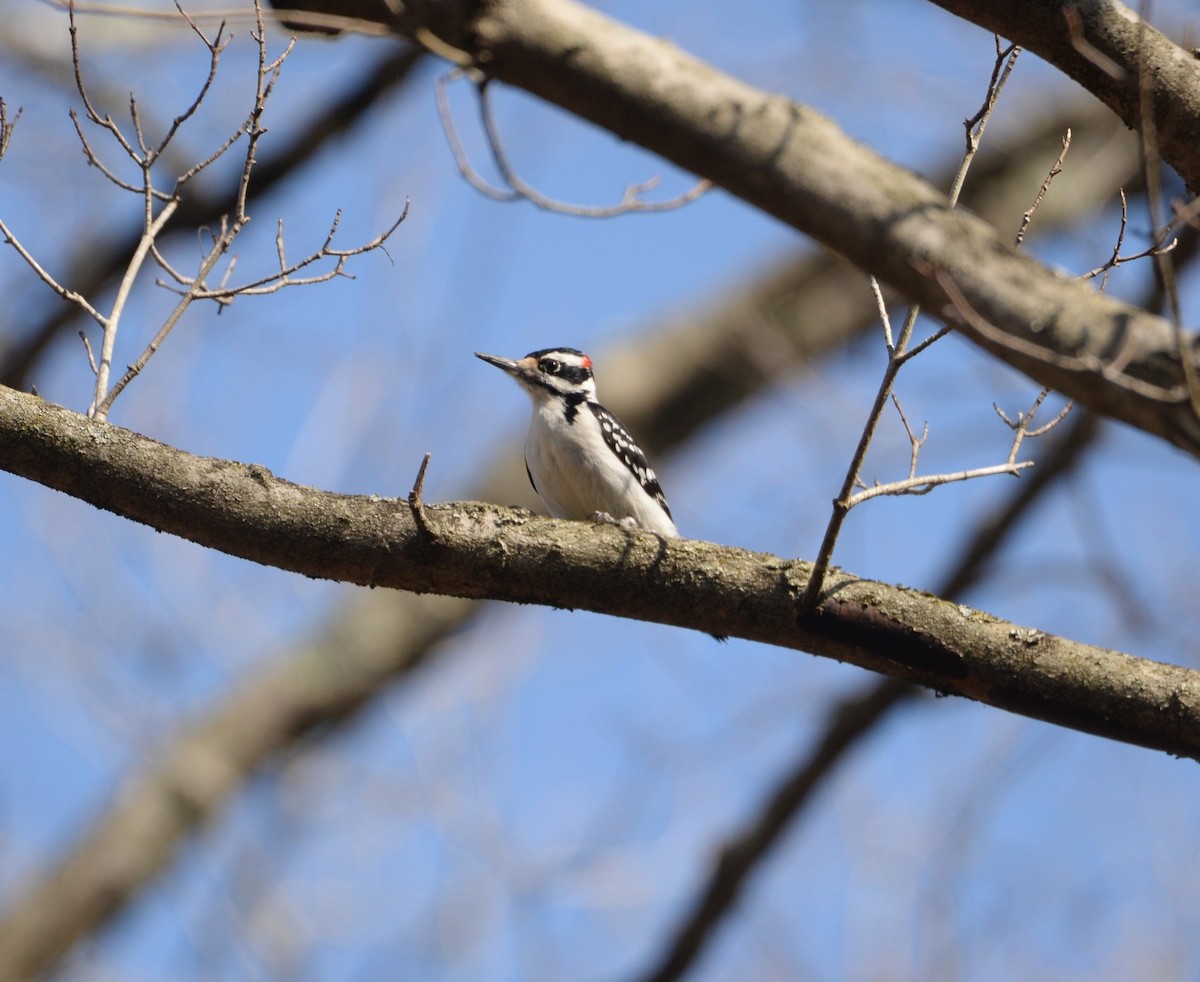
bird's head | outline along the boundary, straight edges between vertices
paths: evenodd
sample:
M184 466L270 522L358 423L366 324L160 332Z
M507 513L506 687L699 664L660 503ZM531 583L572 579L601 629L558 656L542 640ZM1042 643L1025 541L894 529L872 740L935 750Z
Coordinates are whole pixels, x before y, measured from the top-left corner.
M596 389L590 356L574 348L559 347L533 351L518 361L488 354L476 352L478 358L503 370L521 384L536 401L554 395L573 401L595 401Z

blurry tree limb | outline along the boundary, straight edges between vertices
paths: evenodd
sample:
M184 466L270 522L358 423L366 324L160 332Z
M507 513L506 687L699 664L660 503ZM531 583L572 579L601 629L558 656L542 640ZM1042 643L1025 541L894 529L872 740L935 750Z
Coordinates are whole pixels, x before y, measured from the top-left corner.
M711 181L834 250L956 327L966 336L1022 372L1099 413L1127 422L1200 456L1200 423L1189 405L1174 328L1167 321L1103 295L1017 251L1004 236L967 211L950 209L947 198L924 180L847 136L833 121L805 105L743 83L664 41L634 30L571 0L493 0L482 4L448 3L406 5L406 31L430 31L456 49L468 52L481 72L540 96Z
M121 910L171 859L185 838L226 803L260 766L312 729L341 719L393 681L405 677L446 650L440 645L463 629L482 607L471 601L388 591L361 591L351 595L323 631L298 653L290 649L244 680L231 693L165 744L160 758L130 775L123 791L54 869L13 899L6 916L21 963L47 967L76 940ZM606 353L605 397L656 454L669 450L712 419L877 327L866 277L835 255L805 251L722 296L639 332L638 340ZM1041 230L1079 221L1113 198L1121 186L1137 186L1137 148L1101 106L1085 103L1030 117L1011 136L996 138L975 165L976 181L965 188L963 202L998 225L1012 224L1057 151L1064 125L1074 126L1078 159L1096 164L1072 170L1065 190L1049 198L1038 213ZM479 479L474 493L483 500L534 503L518 454L506 448ZM207 783L205 793L181 796L177 789L199 760L223 780ZM648 361L660 366L653 375L624 368ZM1041 478L1040 465L1022 484L1022 490Z
M839 702L828 714L822 737L795 762L796 766L781 778L751 822L723 845L705 884L678 926L666 934L666 943L660 959L648 973L637 977L647 982L669 982L682 978L711 941L714 932L736 904L749 877L791 825L800 810L833 769L899 703L922 690L894 677L871 683Z
M199 722L181 730L160 755L148 749L143 770L117 790L103 818L68 853L68 859L28 889L0 915L0 978L11 981L40 978L84 935L127 907L132 897L173 859L180 842L216 809L223 805L267 758L319 726L351 713L378 692L382 681L396 671L413 670L462 619L473 602L430 596L402 622L406 637L411 639L410 664L394 664L389 636L380 630L372 647L361 636L377 625L368 612L356 626L353 646L336 631L288 662L287 671L259 674ZM395 627L394 617L384 627Z
M132 520L240 558L313 577L425 593L573 608L732 635L808 652L1092 734L1200 760L1200 671L1166 665L1025 628L917 591L832 573L816 610L798 614L796 604L808 576L809 564L693 540L666 541L649 533L540 518L522 511L472 501L423 507L431 535L417 526L405 500L321 492L282 480L260 466L196 456L13 390L0 389L0 467Z

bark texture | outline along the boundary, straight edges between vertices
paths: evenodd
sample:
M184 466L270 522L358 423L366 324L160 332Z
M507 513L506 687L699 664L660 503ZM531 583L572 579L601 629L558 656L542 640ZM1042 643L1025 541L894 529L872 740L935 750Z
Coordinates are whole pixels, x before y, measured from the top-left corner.
M816 610L803 612L797 607L810 567L804 562L693 540L663 540L647 532L538 518L526 511L473 502L414 507L404 500L334 494L292 484L261 467L192 455L107 423L99 422L12 390L0 389L0 467L102 508L222 552L305 575L376 587L581 609L737 636L845 661L873 671L1090 733L1200 759L1200 673L1045 634L924 593L834 573Z

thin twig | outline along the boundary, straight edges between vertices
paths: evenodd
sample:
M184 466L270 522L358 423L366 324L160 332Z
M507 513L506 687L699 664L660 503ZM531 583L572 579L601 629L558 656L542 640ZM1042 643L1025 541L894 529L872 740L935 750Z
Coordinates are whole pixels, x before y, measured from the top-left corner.
M431 459L431 453L427 451L420 466L413 486L407 498L409 508L416 525L424 534L431 538L437 537L428 520L423 501L423 492L427 469Z
M152 159L162 153L171 142L182 125L193 116L207 95L216 77L220 55L233 38L226 38L223 42L221 36L225 28L225 22L221 21L213 39L209 39L183 8L177 0L175 6L180 15L210 52L210 64L208 74L191 104L181 113L175 117L158 145L148 155Z
M881 315L888 352L888 361L873 403L847 470L838 496L833 502L832 511L805 590L800 601L801 611L814 608L820 595L842 525L855 502L855 488L862 486L861 474L866 455L892 391L896 376L906 362L948 333L950 326L943 327L909 351L912 332L920 310L919 305L912 305L908 310L898 338L893 342L891 327L885 309ZM948 196L950 208L956 205L964 182L998 98L1022 50L1014 44L1002 49L999 35L995 39L996 57L984 100L978 112L964 121L966 147ZM883 298L877 282L871 284L878 304L883 311Z
M608 206L593 206L573 204L548 197L522 179L515 171L504 148L491 105L487 77L474 78L482 126L492 159L506 186L496 187L481 177L474 167L458 133L447 93L448 82L474 74L469 71L458 69L439 78L435 84L439 116L459 173L478 191L494 200L509 202L525 199L546 211L586 218L609 218L631 213L651 213L675 210L696 200L711 188L711 182L704 179L698 181L692 188L676 197L665 201L646 201L643 196L661 183L657 177L627 187L619 203Z
M1033 216L1043 200L1056 176L1061 172L1064 160L1070 146L1072 133L1069 127L1062 138L1062 148L1056 160L1039 189L1034 201L1030 207L1023 215L1022 222L1016 235L1015 244L1018 248L1022 243Z
M64 300L77 306L103 327L108 319L89 303L87 299L78 293L63 286L47 271L39 263L10 230L4 221L0 218L0 237L15 250L40 279Z
M326 282L337 277L355 278L344 270L348 259L382 248L388 239L406 218L411 204L407 198L404 210L391 226L368 242L349 249L335 249L331 247L338 222L336 218L322 247L297 262L284 266L286 255L282 234L283 228L282 219L277 224L276 251L281 267L278 271L236 286L228 286L226 282L236 262L236 256L232 259L218 288L208 288L203 285L204 275L193 278L181 276L168 268L168 271L183 289L179 289L161 280L157 284L194 300L212 300L226 305L238 296L260 296L272 294L286 287L305 286ZM297 277L293 274L327 257L336 260L333 268L307 277Z
M899 415L910 442L910 460L909 479L914 478L917 470L920 449L928 439L929 428L927 422L923 424L922 435L918 438L914 433L905 414L898 398L893 391L891 395L891 400Z
M83 343L88 360L89 366L94 376L98 374L98 368L90 342L85 332L80 328L78 335Z
M164 208L150 235L147 247L159 264L178 285L179 301L139 356L97 404L96 415L105 415L116 398L146 366L191 304L199 300L212 300L225 306L238 296L269 294L288 286L310 285L349 275L343 270L348 259L380 248L408 215L408 200L402 214L389 228L369 242L350 249L341 250L331 247L342 215L339 210L320 249L296 263L287 266L281 221L277 227L276 251L281 264L279 271L242 286L227 285L237 261L236 256L229 261L216 288L207 286L208 279L231 248L240 231L250 220L245 207L259 139L267 131L261 124L262 115L285 60L293 48L294 37L275 60L269 60L260 0L255 0L258 13L257 30L251 33L258 47L258 68L253 108L242 126L216 153L221 155L242 132L248 134L248 143L238 186L236 210L232 218L222 216L219 232L212 234L212 243L193 278L174 269L153 247L162 223L179 200L177 196ZM324 258L335 259L334 268L312 276L296 278L295 273ZM221 49L218 39L208 43L215 57ZM160 279L159 284L170 289L176 289ZM195 173L199 167L193 167L184 178ZM102 355L101 370L106 364Z
M1005 475L1018 476L1022 470L1033 466L1033 461L1017 461L1022 444L1026 438L1036 438L1047 434L1064 420L1072 407L1071 401L1050 421L1035 429L1030 429L1037 412L1051 390L1043 388L1028 411L1018 414L1015 421L1009 418L998 405L993 404L994 410L1014 433L1005 463L952 472L929 475L917 475L919 453L928 436L928 425L919 438L915 435L894 393L892 398L910 441L910 465L908 477L903 480L885 483L877 483L854 494L850 499L850 508L881 495L925 495L937 486L990 476Z
M166 204L158 216L149 222L120 282L110 313L105 322L93 399L88 415L104 420L116 394L108 391L108 385L120 318L139 272L157 236L169 221L178 206L178 198Z
M883 295L873 276L871 287L881 311L884 339L888 349L888 362L856 447L836 498L803 596L800 600L800 610L812 610L820 596L842 525L854 504L865 499L857 496L853 489L862 486L863 463L888 402L896 376L908 361L946 335L950 327L941 328L908 352L920 307L917 303L909 307L897 339L893 343L892 328L883 307ZM949 199L950 209L956 204L991 114L1021 51L1014 43L1002 49L1001 38L996 35L996 59L983 103L978 112L963 122L966 133L966 149L950 187Z
M995 35L996 58L983 103L975 114L964 121L966 147L961 165L952 184L948 195L951 208L956 205L967 173L980 144L987 125L1000 95L1021 53L1021 48L1013 43L1002 50L1000 35Z
M1006 463L975 468L961 471L911 477L903 480L876 485L858 492L852 496L850 504L853 507L873 498L882 496L923 495L942 485L990 476L1005 475L1019 476L1019 472L1034 465L1033 460L1014 463Z
M453 71L438 78L435 82L435 95L440 120L459 174L479 192L495 200L505 202L517 201L522 196L514 190L497 188L487 182L479 175L471 164L467 151L459 136L450 104L447 89L448 83L462 75L461 71Z

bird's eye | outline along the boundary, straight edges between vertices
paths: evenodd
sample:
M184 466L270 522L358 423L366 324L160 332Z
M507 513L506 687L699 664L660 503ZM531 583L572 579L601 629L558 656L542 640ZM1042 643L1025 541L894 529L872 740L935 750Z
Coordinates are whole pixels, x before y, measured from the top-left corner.
M561 364L558 360L551 358L544 358L541 363L541 368L546 374L557 375L561 368Z

